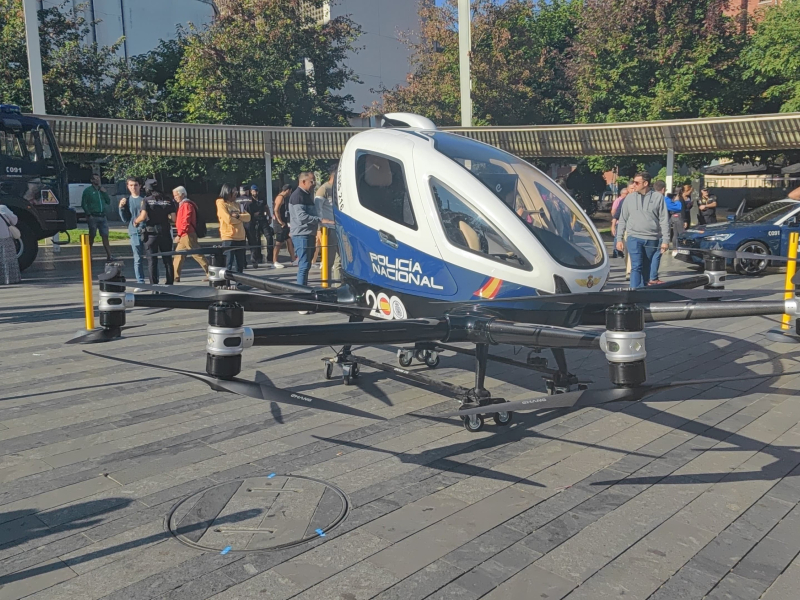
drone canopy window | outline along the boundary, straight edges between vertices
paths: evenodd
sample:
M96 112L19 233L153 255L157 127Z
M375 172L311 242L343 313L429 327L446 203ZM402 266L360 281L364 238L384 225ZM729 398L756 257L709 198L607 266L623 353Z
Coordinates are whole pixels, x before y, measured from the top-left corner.
M358 152L356 165L357 191L360 204L365 208L387 219L415 230L417 226L407 187L403 169L401 163L383 156L366 152Z

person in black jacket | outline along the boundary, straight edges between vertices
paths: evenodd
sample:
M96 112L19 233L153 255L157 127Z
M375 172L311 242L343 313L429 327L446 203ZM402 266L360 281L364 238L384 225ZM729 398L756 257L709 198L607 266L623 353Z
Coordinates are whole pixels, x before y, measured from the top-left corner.
M252 235L252 240L248 240L251 245L257 245L259 248L253 251L254 262L258 263L263 261L263 255L261 251L261 244L262 236L266 236L267 244L266 262L269 264L273 255L274 249L273 233L270 224L271 220L269 207L266 199L259 198L259 190L257 185L253 184L250 188L250 194L252 201L251 223Z

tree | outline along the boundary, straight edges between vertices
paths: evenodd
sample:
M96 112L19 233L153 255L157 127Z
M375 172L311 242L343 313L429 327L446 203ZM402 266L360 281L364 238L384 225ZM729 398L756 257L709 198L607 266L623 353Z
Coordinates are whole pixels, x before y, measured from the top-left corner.
M471 67L474 120L478 124L505 125L564 122L572 119L572 99L565 73L565 53L572 36L581 2L577 0L511 0L501 3L497 0L474 0L473 7ZM412 51L412 72L406 85L383 90L382 106L375 107L375 111L409 111L425 115L438 124L457 124L460 118L457 0L448 0L441 6L423 2L420 10L421 29L416 39L406 35L406 42Z
M120 72L121 62L115 55L120 43L104 47L86 43L90 25L77 10L67 9L66 2L60 6L38 11L45 102L48 113L98 117L113 117L115 103L114 94L115 82ZM24 111L31 111L31 103L22 0L0 0L0 63L5 67L0 73L0 99L4 102L19 104Z
M608 122L700 117L742 113L747 110L749 96L742 78L738 57L744 41L732 19L723 15L727 0L589 0L579 17L578 34L571 52L572 57L570 73L577 101L577 117L583 122Z
M336 93L348 82L357 80L353 72L343 63L361 30L349 18L339 17L325 24L316 23L304 9L322 4L321 0L239 0L226 3L225 8L214 22L202 30L191 30L186 38L183 55L175 77L176 89L183 96L185 120L195 122L263 125L326 126L346 124L347 106L353 97ZM306 68L306 61L313 65L313 69Z
M742 60L746 68L746 75L762 90L759 99L758 112L785 112L800 111L800 0L784 0L781 4L768 8L763 12L761 20L754 23L755 30L743 55Z

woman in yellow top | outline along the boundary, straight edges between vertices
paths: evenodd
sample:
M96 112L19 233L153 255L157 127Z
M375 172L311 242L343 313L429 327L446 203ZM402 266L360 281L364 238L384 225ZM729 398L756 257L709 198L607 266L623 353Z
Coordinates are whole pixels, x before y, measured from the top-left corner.
M246 236L244 223L249 222L251 217L249 213L241 212L237 201L237 188L231 184L226 183L221 187L220 196L216 201L217 214L220 225L220 235L223 246L238 247L242 248L228 253L226 270L234 270L234 262L236 272L244 272L246 257Z

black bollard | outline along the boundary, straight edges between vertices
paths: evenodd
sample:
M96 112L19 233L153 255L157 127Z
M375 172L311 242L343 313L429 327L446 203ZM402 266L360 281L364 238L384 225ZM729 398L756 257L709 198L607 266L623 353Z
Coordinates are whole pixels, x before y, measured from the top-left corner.
M601 343L609 364L609 374L611 382L615 385L623 387L634 387L640 385L646 381L644 315L644 309L638 305L626 304L619 304L606 308L606 331L601 338Z

